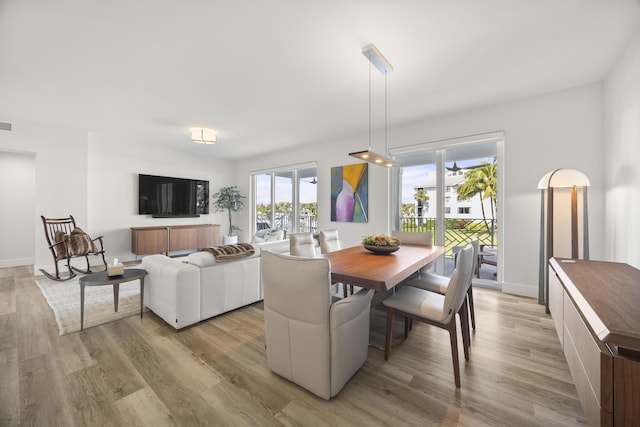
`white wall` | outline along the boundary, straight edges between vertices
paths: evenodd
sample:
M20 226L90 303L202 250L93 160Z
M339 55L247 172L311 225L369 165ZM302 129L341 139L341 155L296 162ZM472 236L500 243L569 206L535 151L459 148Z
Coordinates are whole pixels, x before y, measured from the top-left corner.
M601 84L595 84L537 97L395 127L389 129L389 148L497 131L505 131L504 186L505 190L504 211L500 241L504 246L504 291L537 297L539 252L539 194L536 186L541 176L554 168L572 168L582 170L592 182L589 192L591 259L603 258L604 207L602 158L603 124L603 89ZM318 211L320 228L338 227L345 244L357 245L364 234L387 232L389 223L388 194L388 173L384 168L370 167L369 224L331 223L329 210L330 167L356 163L347 153L366 148L368 143L365 136L327 141L311 146L248 159L238 163L238 181L242 191L249 192L249 174L254 170L316 160L318 161ZM246 215L242 228L250 229L249 219ZM393 123L393 108L389 106L389 120ZM378 134L373 140L382 141ZM374 145L373 151L382 149Z
M607 258L614 261L627 263L640 268L640 122L640 33L638 33L612 69L605 83L605 143L606 197L606 250Z
M35 211L30 218L35 237L34 241L36 266L45 263L52 264L51 255L47 247L40 215L51 217L64 217L72 213L79 223L84 224L87 220L87 154L86 133L76 130L21 121L2 119L13 124L13 130L0 132L0 151L16 151L35 155L36 190ZM12 244L0 238L0 247Z
M36 188L36 178L35 157L34 153L23 153L0 151L0 267L5 267L27 265L33 265L35 258L35 232L33 221L35 214Z
M228 230L226 213L216 213L211 209L209 215L202 215L198 218L153 218L149 215L138 215L138 173L185 178L208 180L210 196L223 186L234 185L236 180L235 162L213 159L209 157L198 157L185 153L167 150L160 147L151 151L141 140L146 136L133 134L103 133L99 134L91 133L89 137L89 221L92 231L105 236L108 262L112 261L114 257L124 260L131 260L135 258L131 251L131 227L166 225L208 224L221 224L221 234ZM192 144L187 140L184 144Z

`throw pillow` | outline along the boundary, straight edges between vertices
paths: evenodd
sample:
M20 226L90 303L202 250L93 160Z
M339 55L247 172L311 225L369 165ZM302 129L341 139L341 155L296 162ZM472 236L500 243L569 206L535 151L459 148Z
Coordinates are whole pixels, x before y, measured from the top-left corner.
M283 240L285 235L284 230L278 229L272 229L267 240L268 241L274 241Z
M54 234L54 243L55 257L56 261L66 259L67 255L65 241L67 235L61 230L57 230Z
M245 243L237 243L239 244L228 245L206 248L202 249L202 251L206 251L212 254L217 260L222 261L242 258L250 256L254 254L255 250L252 245Z
M271 230L269 229L261 229L256 232L254 236L258 238L265 239L265 236L267 236L270 234Z
M72 256L79 255L84 255L97 252L97 249L94 243L88 234L84 232L81 228L77 227L72 231L68 237L68 242L69 252Z

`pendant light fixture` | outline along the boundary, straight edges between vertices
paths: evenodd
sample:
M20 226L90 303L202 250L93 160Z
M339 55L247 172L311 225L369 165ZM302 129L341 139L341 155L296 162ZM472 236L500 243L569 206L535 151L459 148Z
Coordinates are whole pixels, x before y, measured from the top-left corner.
M369 146L367 150L349 153L349 155L371 163L389 168L401 165L387 155L387 74L393 71L393 67L376 47L373 43L362 48L362 53L369 61ZM372 100L371 67L374 66L384 75L385 83L385 154L380 154L371 150L372 118Z

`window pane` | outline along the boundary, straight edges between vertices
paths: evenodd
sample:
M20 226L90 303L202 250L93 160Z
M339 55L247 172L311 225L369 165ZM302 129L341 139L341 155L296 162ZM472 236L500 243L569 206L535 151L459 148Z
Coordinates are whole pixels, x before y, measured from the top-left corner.
M255 176L255 202L256 224L256 230L271 228L271 217L272 213L271 208L271 174L260 174Z
M288 233L295 232L292 222L293 192L293 171L287 171L285 172L279 172L275 173L275 228L283 229Z
M317 232L317 168L311 168L298 171L299 181L299 204L298 208L299 226L299 232Z
M413 231L417 232L426 231L434 232L433 227L433 220L436 216L437 209L436 184L435 180L436 176L435 153L426 153L418 156L408 165L403 167L402 171L401 218L401 229L404 231Z

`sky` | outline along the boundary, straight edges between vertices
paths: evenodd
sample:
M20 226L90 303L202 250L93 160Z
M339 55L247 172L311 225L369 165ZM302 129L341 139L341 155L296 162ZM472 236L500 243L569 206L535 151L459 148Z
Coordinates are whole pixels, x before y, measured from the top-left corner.
M416 166L403 167L402 182L402 204L409 203L414 204L415 202L414 196L415 192L414 187L425 183L429 178L429 173L435 173L435 165L420 165Z
M257 204L266 204L270 203L270 176L262 174L264 175L258 175L257 184ZM300 186L300 203L312 203L317 201L317 185L307 182L314 178L305 178ZM276 177L276 201L291 201L291 185L287 184L288 180L282 178Z

